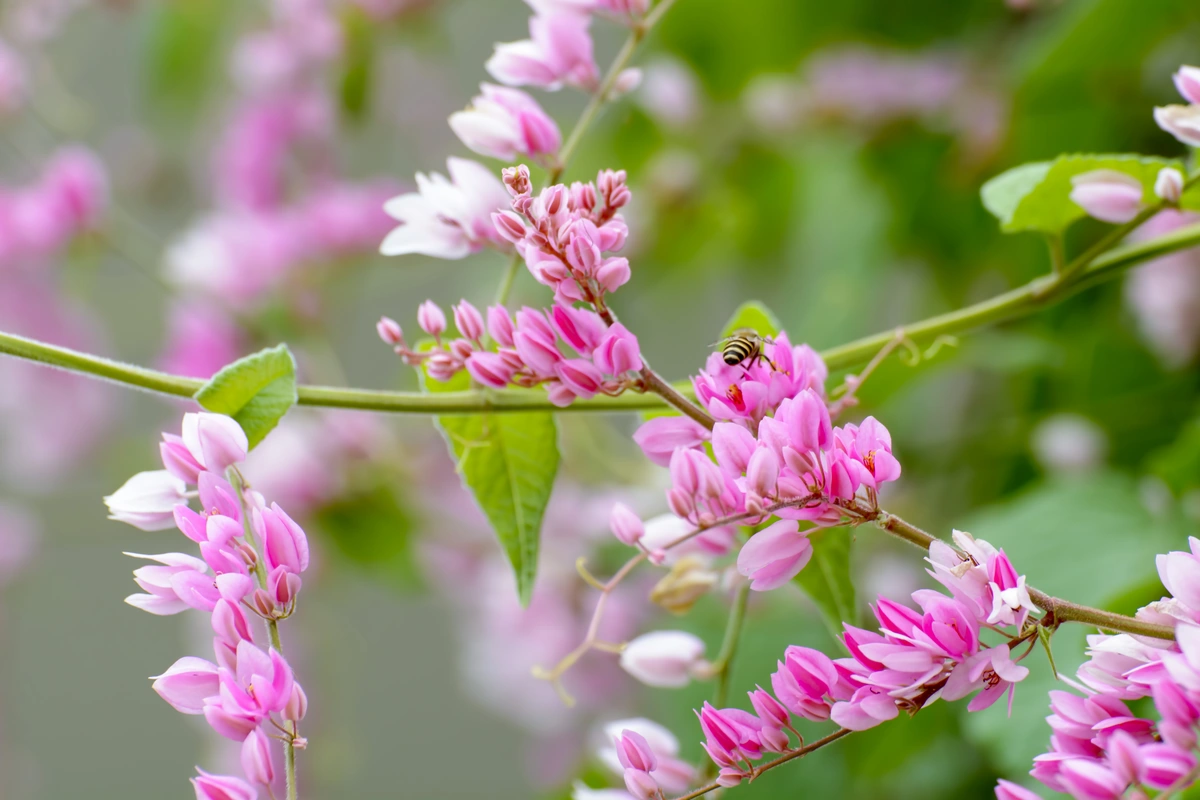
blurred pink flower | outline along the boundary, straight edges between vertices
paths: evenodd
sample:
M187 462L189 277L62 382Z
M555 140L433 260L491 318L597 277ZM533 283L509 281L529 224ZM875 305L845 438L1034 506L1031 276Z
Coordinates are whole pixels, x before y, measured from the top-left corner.
M625 671L644 684L655 687L678 688L686 685L691 681L693 671L701 664L705 650L705 643L694 635L683 631L665 630L643 634L628 642L620 656L620 665Z
M1200 349L1200 248L1192 248L1159 258L1136 269L1130 274L1125 286L1125 300L1132 309L1140 331L1154 352L1169 366L1178 367L1190 362ZM1154 216L1135 231L1133 239L1142 240L1165 234L1180 227L1200 221L1200 215L1167 209Z
M561 143L561 136L557 125L532 96L520 90L483 83L481 87L482 94L474 98L467 110L453 113L449 119L450 127L469 149L482 155L509 161L515 160L519 156L550 156L556 153Z
M589 32L590 18L587 14L568 11L549 11L535 15L529 21L531 39L496 45L494 54L486 64L489 73L501 83L512 86L533 85L551 91L570 85L589 91L595 90L599 76L599 70L594 60L592 40Z
M24 63L20 57L4 40L0 38L0 118L12 115L22 107L26 99L27 89L27 76Z
M244 336L240 328L228 314L210 300L177 300L169 306L166 317L167 331L166 337L167 343L159 361L161 368L170 373L206 379L245 353Z
M1137 178L1116 170L1102 169L1079 174L1071 178L1072 189L1070 199L1092 217L1109 223L1120 224L1131 221L1142 209L1143 186Z

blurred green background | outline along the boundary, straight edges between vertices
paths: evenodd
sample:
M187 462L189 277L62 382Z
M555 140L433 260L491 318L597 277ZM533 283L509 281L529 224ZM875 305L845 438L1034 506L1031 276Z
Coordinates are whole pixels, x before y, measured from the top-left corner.
M636 200L629 212L634 277L615 305L655 366L676 380L697 369L731 311L745 299L764 299L793 338L822 348L993 295L1049 269L1044 246L1033 236L1003 236L977 199L981 182L1012 165L1074 151L1179 154L1180 145L1153 126L1151 106L1175 101L1169 75L1179 64L1200 62L1200 6L1190 0L1063 0L1016 11L1000 0L679 0L638 59L694 81L695 107L672 118L647 87L604 113L567 175L584 179L603 167L628 169ZM1152 558L1200 531L1200 382L1193 359L1166 366L1143 340L1118 280L1019 323L967 336L913 368L893 359L862 389L863 408L889 425L905 475L885 498L885 507L943 536L960 527L1003 547L1035 586L1064 597L1128 612L1161 595ZM161 552L180 545L106 520L101 498L137 470L154 468L158 431L174 429L182 405L112 389L119 413L102 447L54 485L0 486L0 496L36 509L42 534L36 558L0 592L0 798L185 797L193 763L207 764L204 724L172 712L144 680L207 640L196 619L149 617L122 604L133 565L120 551ZM420 504L427 464L444 458L426 419L386 419L393 439L386 472L351 476L355 489L307 524L325 557L292 622L314 715L302 764L308 797L528 797L566 793L531 778L530 736L472 701L458 675L462 626L413 553L448 527ZM264 11L248 0L182 0L84 5L47 46L33 112L0 128L3 179L21 182L58 143L85 141L107 158L115 201L107 234L75 247L63 266L64 290L100 313L109 334L103 352L137 363L154 363L161 346L166 295L157 277L166 243L207 206L206 165L229 94L224 67L232 41ZM406 180L466 151L449 134L444 118L472 97L493 42L522 38L529 8L517 0L447 0L381 25L346 15L350 47L327 79L342 98L338 153L348 175ZM1045 691L1054 681L1038 653L1008 722L1001 704L975 716L944 704L847 741L730 793L737 797L988 798L996 776L1022 776L1047 740ZM461 262L356 258L324 286L325 316L305 329L268 318L256 330L264 345L282 339L330 356L340 376L309 364L308 379L377 388L416 385L374 335L373 321L386 312L410 327L421 299L490 301L504 261L490 252ZM834 649L816 611L796 592L755 599L733 675L733 696L767 679L787 643ZM578 485L635 484L654 499L660 476L637 464L626 440L633 419L572 417L564 423L564 475ZM860 599L882 590L897 598L923 583L918 557L863 529L853 552ZM682 691L647 691L627 707L669 724L696 759L700 734L691 713L712 690L697 683ZM823 96L814 87L838 85L836 53L883 58L867 91ZM694 630L718 647L726 603L710 596L686 619L642 622ZM1082 630L1065 630L1053 640L1060 670L1071 671L1082 658ZM932 65L930 96L901 97L914 63ZM544 103L567 129L584 98L564 91ZM596 24L597 60L605 66L621 41L615 26ZM522 274L516 300L544 304L545 290ZM1078 249L1102 229L1091 222L1075 226L1067 245ZM575 524L603 531L603 515Z

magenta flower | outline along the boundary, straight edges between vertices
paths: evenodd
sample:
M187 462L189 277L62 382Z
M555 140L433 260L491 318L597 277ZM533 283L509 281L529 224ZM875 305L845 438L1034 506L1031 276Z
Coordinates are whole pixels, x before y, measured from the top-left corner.
M655 631L640 636L629 642L621 653L620 664L625 671L646 685L665 688L677 688L687 685L690 681L694 670L702 663L705 647L704 642L692 634L682 631Z
M496 45L494 54L486 64L487 71L500 82L510 86L533 85L553 92L567 84L592 92L596 87L600 73L594 60L592 40L588 30L591 21L588 15L569 11L538 13L529 22L530 39L521 41Z
M636 718L615 721L604 726L605 741L613 742L626 730L636 732L648 746L657 764L651 772L651 776L656 784L669 794L683 793L692 785L696 778L696 770L692 765L678 757L680 747L677 739L668 729L648 719ZM617 747L602 747L597 754L600 760L615 773L623 774L625 768L619 757Z
M186 487L182 480L165 470L136 473L112 494L105 497L104 501L108 508L110 519L125 522L145 531L161 530L172 527L175 507L186 502L184 494Z
M738 709L716 709L705 701L701 711L696 712L707 740L702 745L714 762L723 767L736 767L738 762L756 759L762 755L763 750L759 735L763 722L748 712Z
M812 555L812 545L807 536L807 532L800 532L796 521L780 520L750 537L739 553L737 561L738 572L751 579L751 589L755 591L767 591L786 584L806 566Z
M192 657L183 657L178 660L162 674L154 677L152 687L164 700L181 713L197 715L203 713L204 699L218 695L219 690L218 666L204 659Z
M642 424L632 437L649 460L660 466L668 466L672 456L677 448L699 448L713 436L708 430L689 418L678 416L665 416L653 418Z
M958 700L980 688L985 689L968 703L968 711L975 711L987 708L1007 692L1009 696L1009 713L1016 683L1028 676L1030 670L1013 662L1009 648L1002 645L972 655L956 667L946 682L942 695L945 700Z
M486 245L508 248L508 244L496 231L491 219L492 213L508 206L509 199L504 187L491 171L474 161L451 157L447 162L450 180L435 172L430 175L416 174L418 192L403 194L393 198L384 205L384 211L402 224L386 236L379 251L385 255L399 255L417 253L444 259L460 259Z
M1142 209L1143 186L1139 180L1123 172L1103 168L1071 177L1072 188L1069 198L1091 216L1102 221L1119 224L1131 221Z
M250 783L269 786L273 781L275 775L271 752L270 738L260 729L256 729L250 733L244 741L241 748L240 759L243 771Z
M786 333L780 333L773 342L762 346L763 358L752 364L748 361L736 366L726 365L719 352L710 355L703 370L692 379L698 401L715 419L754 424L779 407L785 399L795 397L806 389L811 389L819 396L824 395L824 384L828 371L820 357L806 345L792 347Z
M252 786L237 777L214 775L205 772L197 767L199 777L191 779L196 793L197 800L256 800L258 793Z
M821 721L829 718L832 696L843 694L838 688L841 682L835 663L819 651L797 646L789 646L785 652L785 660L776 663L778 668L772 675L771 682L776 696L790 712L810 720Z
M522 155L533 157L555 155L561 143L561 135L554 121L529 94L518 89L506 88L484 83L481 87L482 94L476 97L465 111L456 112L449 117L449 126L470 150L485 156L511 161Z
M237 741L243 741L270 713L282 711L292 695L293 681L291 668L279 653L273 649L267 654L248 641L241 641L236 650L236 669L220 668L219 673L220 691L218 696L205 698L203 712L210 725L220 734Z
M638 341L635 335L630 332L620 323L616 323L606 331L592 353L594 363L605 373L616 376L632 371L640 371L643 367Z
M211 608L206 599L211 597L213 606L219 597L217 590L212 586L213 580L207 573L207 565L200 559L180 553L149 555L126 553L133 557L156 561L162 566L145 566L134 571L135 582L146 594L134 594L125 599L125 603L157 615L172 615L198 605ZM203 600L198 601L190 586L208 586Z
M286 567L289 572L298 574L306 570L309 564L309 548L307 538L304 532L275 502L269 509L254 510L253 517L254 527L261 532L264 559L269 571L281 566Z
M1006 780L999 780L995 789L995 794L996 800L1041 800L1040 796L1033 792L1019 785Z

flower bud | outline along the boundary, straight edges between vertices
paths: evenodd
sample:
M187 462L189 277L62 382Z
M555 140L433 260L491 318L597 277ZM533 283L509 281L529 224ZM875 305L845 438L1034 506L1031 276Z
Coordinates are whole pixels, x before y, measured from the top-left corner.
M182 437L172 434L162 433L163 440L160 444L160 453L164 466L168 472L188 484L196 485L199 473L203 471L203 467L191 454L184 443Z
M483 385L498 389L503 388L511 382L516 370L509 361L498 353L486 352L474 352L466 361L465 366L472 378Z
M610 516L610 527L615 537L624 544L634 547L644 534L644 525L640 517L625 504L619 502L614 504Z
M251 601L256 612L261 616L268 619L275 618L278 610L276 605L270 594L265 589L256 589L253 593Z
M146 531L164 530L173 526L175 522L175 507L186 502L184 482L166 470L139 472L131 477L114 493L104 498L111 519L124 522Z
M422 330L438 339L446 329L447 324L445 315L441 308L431 300L427 300L418 307L418 323Z
M732 477L740 477L747 470L751 457L756 451L756 441L753 435L740 424L729 422L717 422L712 431L712 442L713 452L721 469Z
M464 299L457 305L453 307L453 311L456 328L465 339L476 341L480 340L484 334L484 320L477 308Z
M629 281L631 274L629 260L623 257L610 257L603 261L595 273L596 280L606 292L612 292Z
M501 237L516 245L525 239L526 233L525 223L518 214L508 210L493 212L491 217L494 227Z
M1169 133L1181 142L1192 147L1200 147L1200 103L1191 105L1171 105L1163 107L1156 107L1154 111L1154 118L1159 127Z
M262 730L258 728L250 733L242 745L240 755L241 765L244 773L251 783L263 785L269 785L274 779L274 769L271 755L270 740Z
M300 575L290 571L286 566L281 565L272 570L269 575L267 583L269 592L273 600L278 604L285 607L291 605L295 600L302 585L302 579Z
M225 415L205 412L184 414L182 426L182 440L196 461L203 465L206 471L222 476L228 467L245 460L249 446L246 434L235 420Z
M1172 76L1176 87L1180 94L1191 104L1200 104L1200 67L1184 65Z
M500 305L488 306L487 317L487 324L489 335L500 347L513 348L513 338L514 328L512 319L506 308Z
M237 777L229 776L214 775L197 768L200 777L190 779L196 794L197 800L255 800L258 792L249 784Z
M1142 206L1143 187L1139 180L1123 172L1109 169L1100 169L1076 175L1070 179L1073 187L1069 198L1091 216L1102 221L1119 224L1130 221L1138 214Z
M770 726L764 726L759 733L759 738L763 748L766 752L783 753L790 749L790 741L788 736L781 728Z
M719 575L707 567L706 561L694 555L688 555L680 558L673 564L669 573L661 579L652 589L649 597L652 602L675 614L686 614L697 601L716 585Z
M624 778L627 790L635 800L652 800L660 797L660 790L657 783L648 772L636 769L631 768L624 770Z
M219 599L214 608L211 619L211 624L215 634L224 643L236 648L239 641L246 640L252 640L252 636L247 619L239 606L224 599Z
M1156 196L1168 203L1177 205L1180 201L1184 186L1184 175L1176 168L1162 168L1157 175L1154 188Z
M607 330L592 353L594 363L605 373L620 376L631 371L640 371L643 366L637 338L620 323L616 323Z
M458 338L449 343L448 349L449 353L456 362L464 364L467 359L475 352L475 347L466 339L462 338Z
M643 74L640 68L632 67L624 70L619 74L613 86L612 97L619 97L637 88L640 84L642 80Z
M651 419L641 425L632 437L650 461L660 466L668 466L678 448L695 448L701 446L713 436L709 431L694 421L684 416L665 416Z
M376 324L376 329L380 339L390 346L400 346L404 344L404 339L401 327L396 321L386 316L382 316Z
M638 637L627 644L620 657L620 665L628 673L646 685L669 688L677 688L687 685L691 678L691 670L701 662L706 645L697 637L684 631L655 631Z
M502 170L502 180L505 185L514 196L524 194L526 194L531 191L531 182L529 170L526 165L522 164L515 167L507 167Z
M760 498L766 498L773 497L776 492L776 485L780 470L779 458L771 448L762 447L755 450L749 461L746 474L746 490L755 494Z
M425 361L425 368L428 375L435 380L442 382L448 381L461 369L453 356L445 352L436 352Z
M290 695L281 713L281 717L285 720L295 722L301 721L306 716L308 703L306 695L299 683L293 683L292 690Z
M657 769L658 760L653 750L645 738L637 732L629 729L625 729L613 739L619 762L625 769L639 770L648 773Z
M254 512L256 516L260 514L263 521L264 539L263 546L265 563L269 571L273 571L281 565L291 572L298 574L306 570L309 564L309 548L305 532L274 502L270 509Z

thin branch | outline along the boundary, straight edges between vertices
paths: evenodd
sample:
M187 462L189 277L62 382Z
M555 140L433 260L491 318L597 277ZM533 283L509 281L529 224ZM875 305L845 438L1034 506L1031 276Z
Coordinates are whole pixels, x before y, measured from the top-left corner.
M512 388L497 391L477 390L432 394L304 385L298 387L299 405L365 410L381 412L445 415L532 411L623 411L664 408L668 403L655 394L626 393L617 397L598 396L589 400L579 400L563 410L552 405L542 391ZM1046 275L1022 287L968 307L903 326L907 337L917 344L1028 314L1115 276L1133 266L1158 257L1200 245L1200 223L1176 230L1161 237L1113 249L1096 259L1066 289L1047 294L1045 289L1055 278ZM10 334L0 332L0 353L154 392L190 398L205 382L91 355ZM867 362L895 337L893 329L826 350L820 354L830 369L841 369ZM684 398L692 393L690 385L670 384Z
M801 758L838 740L853 732L849 729L842 728L808 745L786 753L775 759L754 768L750 774L750 780L754 780L764 773L794 759ZM673 799L677 800L693 800L720 788L718 783L714 782Z

